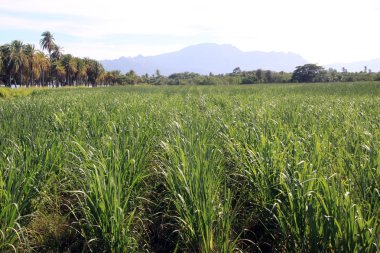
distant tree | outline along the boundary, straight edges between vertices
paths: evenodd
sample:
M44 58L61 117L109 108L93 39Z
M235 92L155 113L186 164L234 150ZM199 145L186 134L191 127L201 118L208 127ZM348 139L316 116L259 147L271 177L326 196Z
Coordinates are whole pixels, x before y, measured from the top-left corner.
M241 84L253 84L257 82L257 79L255 75L247 75L241 78Z
M266 70L264 75L265 77L265 82L270 83L274 82L273 81L273 75L272 71L268 70Z
M59 85L58 84L62 85L64 82L66 77L66 73L65 68L60 61L56 61L52 63L52 73L55 78L55 85Z
M61 62L64 68L65 68L66 76L66 85L72 85L73 83L73 78L75 77L77 70L77 63L75 59L71 54L67 54L62 57L62 61Z
M172 79L192 79L196 78L200 76L198 73L190 72L183 72L179 73L174 73L172 74L167 78Z
M302 66L297 66L295 71L293 72L292 77L292 81L295 82L315 82L324 81L324 75L325 73L324 68L315 64L306 64Z
M110 85L121 84L122 82L122 78L120 78L121 74L122 73L118 70L114 70L116 71L112 71L105 73L104 78L104 80L106 85Z
M34 58L34 62L35 60L33 67L34 75L37 80L39 80L39 84L41 85L45 85L45 80L46 74L50 68L50 62L43 52L39 51L35 54Z
M35 46L31 44L27 44L24 49L25 54L27 58L27 71L28 77L27 75L28 80L27 83L29 86L34 84L35 80L35 71L32 71L36 69L34 66L35 62L35 57L36 53Z
M83 84L86 78L87 67L84 60L78 57L75 57L76 65L76 76L75 74L76 85L81 84Z
M333 82L340 81L342 79L342 75L338 73L338 71L332 68L329 68L326 72L325 80L323 80L329 82Z
M3 63L3 52L2 47L4 47L0 45L0 74L2 69Z
M263 78L263 71L261 69L257 69L255 75L256 73L256 78L258 82L261 82Z
M87 82L92 84L93 85L97 85L98 81L99 83L99 78L101 77L104 72L104 68L102 65L102 64L95 60L87 58L84 58L85 65L88 67L86 67L87 73Z
M52 34L48 31L46 31L44 32L40 35L44 37L40 40L41 49L49 51L48 52L50 56L51 54L51 53L54 49L55 46L53 34Z
M52 50L51 57L54 60L60 60L63 55L63 48L60 46L55 44Z
M160 70L158 69L154 72L156 73L156 77L159 78L161 77Z
M132 84L134 85L138 83L138 77L135 71L134 70L130 70L126 75L126 80L128 84Z
M21 41L15 40L9 44L5 45L3 51L5 55L5 59L6 65L5 63L8 80L8 85L11 85L12 80L16 81L18 78L18 84L22 86L22 75L25 67L28 67L28 58L25 52L25 46Z
M241 72L241 71L240 67L236 67L233 71L232 73L235 75L239 75Z

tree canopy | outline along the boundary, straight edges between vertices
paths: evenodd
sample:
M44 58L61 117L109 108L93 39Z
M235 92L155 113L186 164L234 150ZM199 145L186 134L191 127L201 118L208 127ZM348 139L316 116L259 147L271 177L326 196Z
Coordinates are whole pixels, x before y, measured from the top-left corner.
M324 68L315 64L306 64L302 66L297 66L295 71L293 72L292 77L292 81L295 82L319 82L323 81L323 78Z

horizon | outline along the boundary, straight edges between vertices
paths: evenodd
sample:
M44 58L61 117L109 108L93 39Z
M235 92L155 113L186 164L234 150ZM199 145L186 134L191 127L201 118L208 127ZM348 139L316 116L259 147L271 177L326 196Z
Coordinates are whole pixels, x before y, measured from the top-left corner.
M294 53L302 56L305 60L321 65L371 60L380 58L380 49L377 45L380 40L380 36L376 31L380 15L380 3L375 0L364 0L360 2L338 0L333 2L325 0L306 3L301 0L291 0L287 1L271 0L267 2L239 0L233 3L213 0L205 2L198 0L178 2L173 0L153 1L148 0L130 3L118 0L104 2L99 0L87 1L46 2L42 0L5 0L0 7L0 44L8 43L14 39L39 46L40 34L47 30L54 34L56 43L64 47L64 53L101 60L117 59L121 57L152 56L178 51L189 46L208 43L233 45L243 52L253 52L251 51Z

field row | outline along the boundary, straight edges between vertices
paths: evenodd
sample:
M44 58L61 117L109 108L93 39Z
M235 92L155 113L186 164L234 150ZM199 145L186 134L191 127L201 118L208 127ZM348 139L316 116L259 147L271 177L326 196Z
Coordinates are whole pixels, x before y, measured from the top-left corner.
M73 252L333 252L378 252L380 248L380 83L355 83L351 84L316 84L202 87L198 86L176 87L130 87L87 89L59 89L35 91L28 97L0 100L0 251Z

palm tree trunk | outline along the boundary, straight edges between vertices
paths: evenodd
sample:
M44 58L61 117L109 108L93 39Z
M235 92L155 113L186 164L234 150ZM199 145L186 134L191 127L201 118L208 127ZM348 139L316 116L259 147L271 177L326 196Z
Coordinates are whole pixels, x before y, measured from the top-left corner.
M34 81L34 75L32 71L31 78L31 85L33 86L35 82Z
M23 83L22 82L22 72L20 67L20 72L19 76L20 82L19 80L20 84L19 82L20 87L21 87Z
M31 75L30 78L31 76L31 81L30 85L33 86L34 84L34 77L33 68L33 64L31 64L30 71Z

